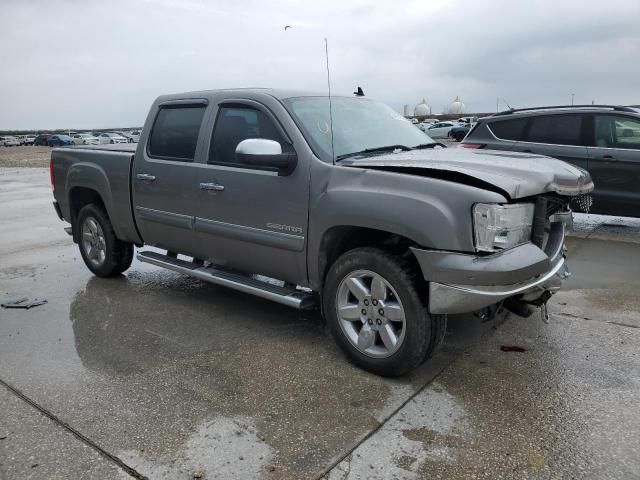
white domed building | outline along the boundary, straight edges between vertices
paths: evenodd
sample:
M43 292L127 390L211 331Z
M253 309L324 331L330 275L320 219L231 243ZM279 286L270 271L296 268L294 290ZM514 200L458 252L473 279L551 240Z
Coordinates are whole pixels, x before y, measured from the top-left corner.
M427 116L431 115L431 107L427 104L425 99L423 98L421 103L417 105L414 109L414 116L416 117Z
M456 115L465 113L466 108L464 103L460 100L459 96L456 96L455 100L451 103L447 111L448 114Z

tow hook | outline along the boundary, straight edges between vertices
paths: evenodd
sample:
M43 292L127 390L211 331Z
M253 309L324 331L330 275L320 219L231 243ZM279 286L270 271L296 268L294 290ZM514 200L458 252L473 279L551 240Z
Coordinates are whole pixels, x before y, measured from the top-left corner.
M539 307L542 321L547 324L549 323L549 316L547 304L553 293L551 290L545 290L540 296L534 300L524 300L521 298L509 298L504 303L504 307L508 310L517 315L524 318L527 318L531 316L533 312L531 307Z
M541 296L535 300L526 303L539 307L542 321L546 324L550 324L550 320L547 303L553 294L550 290L545 290Z

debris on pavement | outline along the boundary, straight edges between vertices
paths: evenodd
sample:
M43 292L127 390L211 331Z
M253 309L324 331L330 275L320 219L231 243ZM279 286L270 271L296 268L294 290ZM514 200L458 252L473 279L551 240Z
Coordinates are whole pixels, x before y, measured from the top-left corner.
M1 306L3 308L28 309L42 305L48 303L48 301L43 299L35 299L31 301L26 297L14 300L2 303Z
M527 352L525 348L519 346L515 346L501 345L500 350L504 352L516 352L520 353Z

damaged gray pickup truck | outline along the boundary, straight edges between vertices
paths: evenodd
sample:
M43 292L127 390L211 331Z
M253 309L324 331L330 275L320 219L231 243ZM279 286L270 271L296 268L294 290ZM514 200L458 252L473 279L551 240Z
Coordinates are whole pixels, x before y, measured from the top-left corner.
M365 369L384 376L402 375L430 357L445 335L447 314L477 311L489 315L502 303L522 313L530 305L543 306L568 274L564 249L565 228L571 221L571 203L580 201L594 188L588 173L564 162L537 155L444 148L387 106L364 97L328 96L267 89L236 89L161 96L153 103L138 145L56 148L52 152L51 173L57 214L67 222L88 268L100 277L116 276L131 266L135 245L156 247L138 252L138 260L301 309L319 305L334 339L352 362Z

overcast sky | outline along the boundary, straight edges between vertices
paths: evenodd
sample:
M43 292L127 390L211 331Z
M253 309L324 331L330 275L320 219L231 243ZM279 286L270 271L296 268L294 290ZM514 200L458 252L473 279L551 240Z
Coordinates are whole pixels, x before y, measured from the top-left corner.
M497 97L504 97L513 107L568 103L573 91L576 103L640 103L640 1L603 1L567 0L531 1L497 0L337 1L147 0L98 1L2 0L0 23L0 128L89 128L143 125L149 104L159 94L204 89L251 86L288 87L315 91L327 89L323 39L328 36L332 85L334 93L350 93L360 84L368 96L385 101L401 112L404 104L414 105L424 97L436 113L440 113L458 94L471 112L495 111ZM285 32L284 25L294 26Z

